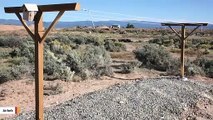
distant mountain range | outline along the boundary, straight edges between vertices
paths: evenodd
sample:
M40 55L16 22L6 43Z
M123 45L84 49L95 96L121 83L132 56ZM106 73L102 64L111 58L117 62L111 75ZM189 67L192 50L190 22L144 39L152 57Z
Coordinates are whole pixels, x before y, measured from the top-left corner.
M117 24L121 26L122 27L127 27L125 26L129 23L133 24L136 28L163 28L159 22L140 21L133 20L125 21L116 21L112 20L110 21L94 21L95 26L110 26L114 24ZM90 21L77 21L75 22L59 22L56 26L56 28L68 28L78 26L92 26L92 22ZM20 21L12 19L0 19L0 24L9 25L21 25ZM204 29L213 29L213 24L209 24L206 28L205 26ZM44 22L44 26L46 27L50 25L52 23L48 22ZM30 23L31 22L27 23L30 24Z

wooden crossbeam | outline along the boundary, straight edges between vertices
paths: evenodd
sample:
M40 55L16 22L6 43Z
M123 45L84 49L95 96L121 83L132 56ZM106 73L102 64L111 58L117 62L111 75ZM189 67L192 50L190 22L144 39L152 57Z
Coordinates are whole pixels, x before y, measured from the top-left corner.
M207 23L161 23L162 26L206 26L209 24Z
M80 10L80 4L78 3L70 3L68 4L58 4L42 5L38 5L38 7L39 11L43 12L47 12L62 11ZM5 7L4 9L6 14L7 13L18 13L16 12L20 13L24 11L23 10L22 6L18 6L20 7Z

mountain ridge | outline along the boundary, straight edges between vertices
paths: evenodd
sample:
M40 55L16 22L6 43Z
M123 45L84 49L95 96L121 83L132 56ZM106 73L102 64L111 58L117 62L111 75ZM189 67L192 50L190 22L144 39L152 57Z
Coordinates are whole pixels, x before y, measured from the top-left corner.
M161 26L160 22L144 21L131 20L119 21L114 20L110 20L108 21L94 21L95 26L110 26L114 24L118 24L122 27L127 27L125 26L129 23L133 24L136 28L166 28ZM92 21L74 21L70 22L60 21L59 22L56 26L56 28L68 28L78 26L92 26ZM7 25L21 25L20 21L19 20L11 19L0 19L0 24ZM204 29L213 29L213 24L209 24L206 28L205 26ZM46 27L50 25L52 23L50 22L44 22L44 26ZM32 24L32 22L27 22L28 24Z

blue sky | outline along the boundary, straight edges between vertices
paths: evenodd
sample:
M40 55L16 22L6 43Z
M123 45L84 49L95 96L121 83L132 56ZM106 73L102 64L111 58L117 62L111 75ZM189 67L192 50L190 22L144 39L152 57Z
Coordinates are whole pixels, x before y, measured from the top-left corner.
M154 21L163 22L167 21L182 22L208 22L213 23L213 9L212 4L213 6L213 0L59 0L20 0L0 0L1 4L0 5L0 19L17 19L15 14L5 14L3 8L6 6L20 6L24 3L48 4L61 3L70 3L77 2L81 4L82 11L66 12L64 16L61 19L61 21L75 21L92 20L96 21L105 20L135 20ZM44 15L44 21L51 21L57 13L48 13Z

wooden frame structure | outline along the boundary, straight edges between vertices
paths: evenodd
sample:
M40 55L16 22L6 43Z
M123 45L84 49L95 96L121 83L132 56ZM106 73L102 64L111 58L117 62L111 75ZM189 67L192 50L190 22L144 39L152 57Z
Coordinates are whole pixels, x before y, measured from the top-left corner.
M209 24L207 23L161 23L162 26L167 26L180 38L181 42L181 63L180 70L181 74L180 74L182 79L184 79L184 61L185 45L185 40L196 30L201 26L206 26ZM189 27L193 26L192 27L194 26L195 27L186 37L185 32L186 32L185 30L186 26L191 26ZM172 26L179 27L177 26L181 27L181 35L179 35L177 31L173 28L172 27Z
M6 7L4 8L6 13L15 13L16 15L19 19L26 30L35 42L35 96L36 106L35 104L36 112L36 120L42 120L44 119L43 112L44 112L43 109L43 44L47 35L52 29L58 21L65 11L69 11L80 10L80 4L78 3L69 3L65 4L60 4L42 5L38 5L38 10L34 18L34 33L32 32L21 15L19 14L23 12L23 7ZM42 18L43 12L59 12L55 19L54 20L51 24L46 31L44 31L43 20Z

